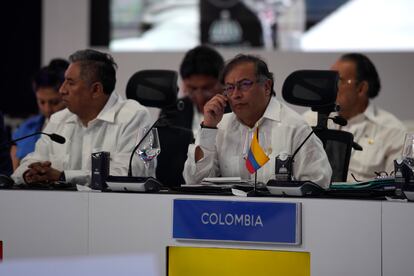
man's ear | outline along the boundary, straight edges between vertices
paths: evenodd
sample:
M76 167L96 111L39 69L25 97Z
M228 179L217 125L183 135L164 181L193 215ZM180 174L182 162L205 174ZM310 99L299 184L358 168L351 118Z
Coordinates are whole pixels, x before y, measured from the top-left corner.
M95 98L103 94L104 94L102 83L98 82L94 82L91 86L92 94L93 98Z
M368 93L369 87L369 83L367 81L364 81L360 82L357 86L357 90L359 95L363 95L369 97Z
M266 95L267 96L271 95L272 91L272 80L268 79L267 79L264 84Z

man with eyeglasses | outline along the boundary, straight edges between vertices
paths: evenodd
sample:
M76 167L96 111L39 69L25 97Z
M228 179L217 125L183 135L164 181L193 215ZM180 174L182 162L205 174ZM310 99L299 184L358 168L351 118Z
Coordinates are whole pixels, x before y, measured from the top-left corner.
M185 97L178 101L177 106L167 108L162 110L162 114L166 115L169 120L170 124L186 128L192 129L195 134L197 132L201 121L203 117L203 112L204 104L214 96L221 91L221 86L218 79L221 71L224 65L224 60L220 54L214 49L205 45L201 45L189 50L185 55L180 66L180 76L182 80L182 87Z
M335 62L331 68L339 73L338 93L336 102L340 106L339 115L348 120L347 126L343 127L336 125L329 121L327 127L344 130L352 133L356 142L363 147L363 151L352 151L347 180L351 181L371 179L380 174L393 172L393 160L401 157L401 154L406 130L403 124L393 115L373 105L370 100L377 96L381 88L380 79L376 69L371 60L365 55L358 53L349 53L343 55ZM316 125L317 117L315 112L308 111L303 115L310 125Z
M275 177L275 159L277 155L283 154L292 155L312 130L300 115L276 99L273 87L273 74L269 71L266 63L258 57L249 55L238 55L227 63L220 78L224 93L214 96L204 107L204 119L194 145L190 145L188 155L183 174L187 184L200 183L203 178L219 176L225 177L238 176L245 180L252 180L254 175L250 174L245 165L245 161L254 132L258 131L258 142L270 159L257 172L257 180L264 183ZM294 177L298 180L310 180L325 188L329 186L332 171L321 142L316 136L311 136L297 154L293 166ZM233 113L224 114L224 109L229 104Z

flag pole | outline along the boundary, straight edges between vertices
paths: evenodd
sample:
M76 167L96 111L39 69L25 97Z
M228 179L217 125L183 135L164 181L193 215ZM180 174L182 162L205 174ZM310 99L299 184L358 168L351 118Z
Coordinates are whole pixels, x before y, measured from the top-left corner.
M254 182L253 191L252 191L246 195L250 196L256 196L258 195L257 186L257 170L255 171ZM258 126L256 129L256 135L258 142L259 140L259 135Z
M254 184L254 192L256 195L257 191L257 171L255 171Z
M254 186L254 194L257 195L257 170L255 171ZM259 127L257 126L256 131L256 135L258 143L260 141L259 138Z

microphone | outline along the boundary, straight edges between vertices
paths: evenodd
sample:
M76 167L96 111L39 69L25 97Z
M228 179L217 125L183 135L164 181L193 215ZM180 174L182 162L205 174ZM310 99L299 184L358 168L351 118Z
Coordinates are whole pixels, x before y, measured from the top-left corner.
M293 154L291 156L285 153L280 154L276 157L275 166L275 176L277 181L288 181L286 182L292 181L293 167L293 165L294 159L298 152L299 151L314 132L314 128L312 130L299 146L297 148Z
M347 124L347 120L340 116L337 116L333 117L328 117L328 119L330 119L335 123L341 126L346 126Z
M100 185L102 191L110 190L111 191L121 191L128 192L132 191L147 192L158 192L163 185L156 179L152 177L132 177L132 162L134 154L139 147L154 127L162 120L167 116L161 115L150 127L145 133L138 143L134 148L131 153L128 166L128 176L119 176L105 175L99 181L101 181ZM109 159L106 160L107 166L105 168L107 174L109 171ZM98 168L98 170L102 170L102 168Z
M271 194L281 195L300 196L315 196L322 194L325 190L319 186L311 181L298 181L294 179L293 174L293 164L295 156L302 147L314 132L315 128L311 131L291 156L287 154L281 154L276 157L275 164L275 179L270 179L266 185L268 189Z
M66 141L66 139L62 136L55 133L49 134L45 133L41 133L44 134L50 137L51 140L55 142L60 144L64 144Z
M12 141L1 144L0 147L8 146L13 144L17 142L18 141L23 140L30 137L41 134L49 136L51 140L55 142L60 144L64 144L66 141L66 139L62 136L55 133L50 134L48 133L40 132L36 132L31 134L12 140Z
M165 115L162 115L158 117L158 118L150 127L145 133L138 143L134 148L132 152L129 160L128 171L128 177L132 177L132 162L134 154L139 147L151 131L158 123L166 117Z
M340 116L337 116L333 117L328 117L328 119L330 119L335 123L341 126L346 126L347 124L347 120ZM352 146L353 149L357 151L361 151L363 150L362 146L357 143L358 142L353 141Z

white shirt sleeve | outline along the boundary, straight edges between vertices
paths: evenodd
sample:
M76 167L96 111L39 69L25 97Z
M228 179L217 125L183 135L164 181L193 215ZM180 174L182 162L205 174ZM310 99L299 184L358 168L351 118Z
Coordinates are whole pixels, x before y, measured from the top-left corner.
M305 181L309 180L317 184L323 188L328 188L331 182L332 170L328 158L324 149L322 143L316 134L312 134L310 138L307 140L294 158L293 169L293 174L297 180ZM298 143L301 143L307 136L311 129L308 127L302 127L298 132L302 133L301 138L297 139Z
M45 135L41 135L35 146L35 151L27 155L21 160L20 164L13 173L11 177L14 179L15 183L19 184L24 183L23 174L28 170L28 166L33 163L43 161L48 161L49 159L50 147L50 143L53 143L49 137ZM43 131L46 133L55 133L56 125L52 123L48 123Z
M151 123L150 115L147 109L135 102L126 102L118 101L99 118L87 128L81 126L79 121L73 119L74 115L67 110L54 117L44 130L47 133L56 133L60 134L66 138L66 143L62 145L52 142L48 137L44 136L39 139L36 145L35 152L23 159L21 164L14 173L13 177L16 183L24 183L22 176L29 164L39 161L51 161L53 168L65 172L66 181L77 184L86 185L90 183L91 173L91 153L98 151L108 151L110 154L110 175L127 176L128 170L129 160L133 150L138 141L140 130ZM138 176L155 176L156 161L153 161L151 165L146 168L144 164L137 156L134 156L132 166L133 175Z
M216 144L216 138L218 131L218 129L201 128L199 132L196 144L189 145L188 152L188 156L184 166L183 176L186 183L189 184L193 184L200 183L204 177L208 177L217 176L218 171L218 166ZM203 152L204 156L197 162L195 162L195 150L198 145Z

